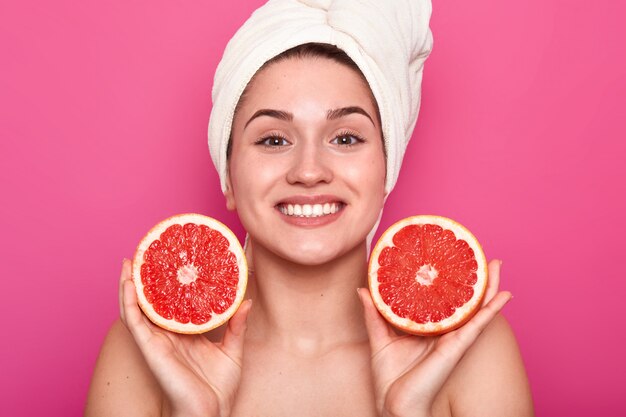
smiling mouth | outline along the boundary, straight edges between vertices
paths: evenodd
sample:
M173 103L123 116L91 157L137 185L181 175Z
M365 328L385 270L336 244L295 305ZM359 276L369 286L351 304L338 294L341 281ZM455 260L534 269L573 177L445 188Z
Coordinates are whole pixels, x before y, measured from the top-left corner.
M304 217L306 218L321 217L334 214L345 208L345 204L340 202L332 202L334 203L316 204L289 204L283 203L276 205L277 208L282 214L293 217Z

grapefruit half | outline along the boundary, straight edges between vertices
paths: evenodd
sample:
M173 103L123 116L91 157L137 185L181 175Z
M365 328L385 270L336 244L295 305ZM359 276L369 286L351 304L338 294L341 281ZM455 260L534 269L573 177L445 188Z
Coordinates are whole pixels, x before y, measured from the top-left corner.
M190 334L206 332L223 324L234 314L243 300L247 283L247 265L243 250L237 238L229 228L213 218L197 214L180 214L166 219L156 225L146 234L137 247L132 264L132 274L138 298L138 304L148 318L158 326L174 332Z
M451 219L433 215L420 215L406 218L394 224L385 231L377 243L370 257L368 272L369 287L375 306L388 322L405 332L417 335L436 335L446 333L459 327L469 320L480 308L486 290L488 274L486 258L478 241L468 229Z

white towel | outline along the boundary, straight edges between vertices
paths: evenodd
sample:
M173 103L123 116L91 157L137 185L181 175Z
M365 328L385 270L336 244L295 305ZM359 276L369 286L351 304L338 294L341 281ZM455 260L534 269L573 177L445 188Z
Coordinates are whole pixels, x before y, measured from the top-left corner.
M291 48L306 43L322 43L334 45L343 50L359 67L369 84L379 108L387 157L385 189L387 196L396 183L404 154L415 125L420 105L421 85L423 65L432 47L432 36L429 26L431 11L431 0L271 0L254 12L229 42L216 72L212 94L213 102L208 134L211 156L220 177L222 188L225 192L227 169L227 151L234 111L242 93L253 76L265 62Z

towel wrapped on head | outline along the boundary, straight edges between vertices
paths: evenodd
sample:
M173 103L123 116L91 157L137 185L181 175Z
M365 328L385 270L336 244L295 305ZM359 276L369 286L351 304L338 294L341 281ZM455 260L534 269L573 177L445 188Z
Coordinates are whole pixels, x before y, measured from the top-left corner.
M420 105L421 85L424 62L431 50L433 41L429 25L431 10L430 0L271 0L254 12L228 43L215 75L212 97L213 103L208 133L211 156L220 177L222 190L226 191L227 151L235 109L244 90L257 71L269 60L291 48L308 43L320 43L333 45L344 51L357 65L365 77L376 100L381 119L386 157L386 177L385 190L387 194L392 190L397 180L403 157L415 125Z

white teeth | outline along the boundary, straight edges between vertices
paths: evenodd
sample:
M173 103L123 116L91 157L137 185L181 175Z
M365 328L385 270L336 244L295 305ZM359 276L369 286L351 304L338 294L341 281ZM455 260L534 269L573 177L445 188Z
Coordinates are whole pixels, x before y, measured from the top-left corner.
M318 217L338 212L341 207L341 203L326 203L324 204L317 204L313 205L305 204L301 205L297 204L282 204L278 207L281 212L286 215L300 217Z

